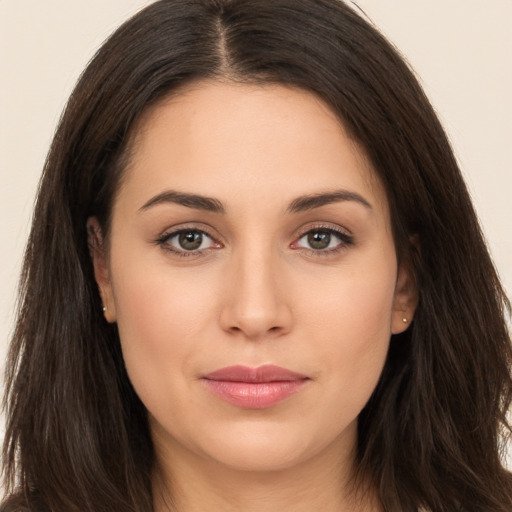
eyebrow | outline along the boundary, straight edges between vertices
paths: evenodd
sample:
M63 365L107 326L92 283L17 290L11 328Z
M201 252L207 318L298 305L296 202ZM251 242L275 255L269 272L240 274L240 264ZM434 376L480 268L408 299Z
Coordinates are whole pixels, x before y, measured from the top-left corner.
M355 202L363 206L367 209L372 210L372 206L364 197L357 193L345 190L336 190L323 193L316 193L299 197L293 200L286 210L290 213L297 213L307 211L327 205L339 202L347 202L345 201Z
M142 206L139 210L141 212L160 204L172 203L181 205L189 208L221 214L225 214L226 210L222 202L214 198L196 194L168 190L153 197ZM348 201L357 203L363 206L367 209L372 210L372 206L364 197L357 193L345 190L336 190L323 193L317 193L301 196L293 200L289 205L287 209L287 213L298 213L314 209L334 203Z
M142 212L154 206L167 203L172 203L181 205L189 208L223 214L225 213L225 209L222 203L217 199L205 196L169 190L155 196L145 203L139 210Z

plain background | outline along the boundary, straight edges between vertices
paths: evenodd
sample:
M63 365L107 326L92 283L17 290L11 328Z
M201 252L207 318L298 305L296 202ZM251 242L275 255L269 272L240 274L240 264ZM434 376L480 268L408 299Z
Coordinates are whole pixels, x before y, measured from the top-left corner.
M449 135L467 181L498 269L510 296L512 292L512 92L512 0L358 0L357 4L403 53L416 71ZM12 331L16 284L29 227L32 207L45 156L61 112L78 76L103 40L125 19L152 1L145 0L0 0L0 335L0 372L3 371L7 341Z

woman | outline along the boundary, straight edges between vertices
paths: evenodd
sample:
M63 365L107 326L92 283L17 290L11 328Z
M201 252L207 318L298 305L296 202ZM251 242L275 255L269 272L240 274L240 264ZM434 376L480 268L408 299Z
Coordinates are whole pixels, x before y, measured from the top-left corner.
M512 507L512 476L501 466L501 436L511 431L506 416L512 396L510 339L504 318L509 306L485 247L469 197L444 133L415 78L393 48L350 8L336 0L165 0L153 4L122 26L104 45L84 73L71 98L51 148L38 199L22 279L22 301L8 369L5 469L11 492L3 510L122 511L214 510L505 511Z

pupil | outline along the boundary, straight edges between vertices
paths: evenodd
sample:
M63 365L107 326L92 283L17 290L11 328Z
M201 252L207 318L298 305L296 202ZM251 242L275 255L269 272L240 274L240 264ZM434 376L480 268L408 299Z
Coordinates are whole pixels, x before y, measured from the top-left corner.
M322 231L319 231L308 234L308 242L311 247L315 249L325 249L329 246L331 237L330 233Z
M197 232L182 232L179 236L179 243L182 248L186 250L193 250L197 249L201 246L202 240L202 234Z

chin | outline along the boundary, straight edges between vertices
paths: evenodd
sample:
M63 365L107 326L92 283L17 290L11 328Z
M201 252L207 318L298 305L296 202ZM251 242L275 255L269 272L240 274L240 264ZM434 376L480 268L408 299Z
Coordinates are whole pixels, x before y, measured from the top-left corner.
M316 430L308 431L291 428L272 424L263 426L241 425L225 435L210 436L207 442L195 447L194 451L215 461L219 464L232 470L248 472L273 472L286 470L299 467L303 464L313 461L316 457L323 456L330 450L340 454L340 449L350 439L352 445L353 437L352 429L348 428L343 432L320 432ZM297 426L301 423L297 420Z
M258 445L244 446L232 446L220 453L211 454L216 461L223 466L233 471L265 473L283 471L296 467L308 459L307 453L303 453L299 447L294 448L282 447L278 447L267 442L265 446Z

